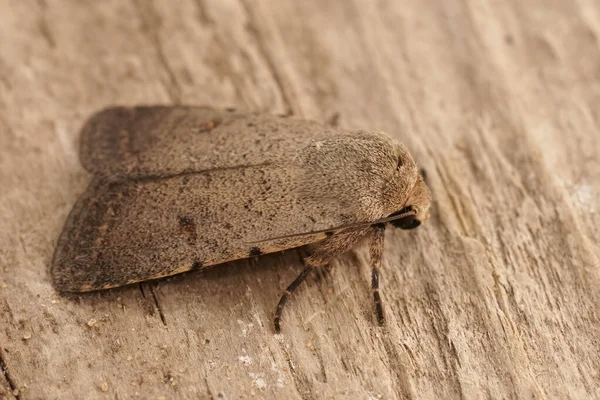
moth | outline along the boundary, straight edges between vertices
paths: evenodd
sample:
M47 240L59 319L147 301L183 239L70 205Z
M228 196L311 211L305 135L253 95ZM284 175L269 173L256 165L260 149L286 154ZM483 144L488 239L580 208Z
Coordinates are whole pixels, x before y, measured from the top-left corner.
M274 317L275 331L279 331L282 311L287 300L312 271L323 266L368 237L374 302L378 322L383 325L384 315L379 290L379 272L382 259L385 226L389 224L402 229L414 229L429 217L431 194L406 146L382 133L342 130L314 122L287 117L190 106L110 107L92 116L81 129L80 160L93 177L86 191L80 196L69 215L58 241L51 267L51 278L58 291L84 292L110 288L155 279L245 258L306 246L305 269L285 290L277 306Z

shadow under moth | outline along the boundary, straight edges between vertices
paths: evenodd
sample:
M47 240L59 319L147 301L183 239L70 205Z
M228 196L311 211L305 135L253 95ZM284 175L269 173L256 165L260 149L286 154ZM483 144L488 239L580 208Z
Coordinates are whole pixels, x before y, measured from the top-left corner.
M82 128L80 154L82 165L95 176L86 191L80 196L69 215L58 241L51 268L51 278L59 291L82 292L104 289L155 279L253 256L306 246L305 269L286 289L275 311L274 322L276 331L280 330L281 312L288 298L313 270L324 266L365 237L369 238L373 293L378 322L382 325L384 317L379 291L379 276L386 224L412 230L429 217L431 194L406 147L383 133L341 130L310 121L262 114L243 114L230 110L182 106L111 107L92 116Z

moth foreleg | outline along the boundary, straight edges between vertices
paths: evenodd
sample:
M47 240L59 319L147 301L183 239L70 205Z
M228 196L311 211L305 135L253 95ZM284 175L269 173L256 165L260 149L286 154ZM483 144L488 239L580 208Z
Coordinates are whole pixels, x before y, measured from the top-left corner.
M378 225L373 227L373 232L369 250L370 256L370 263L372 275L371 283L375 306L376 312L377 320L380 325L383 325L385 321L382 303L379 291L379 284L380 270L384 245L384 239L385 225Z

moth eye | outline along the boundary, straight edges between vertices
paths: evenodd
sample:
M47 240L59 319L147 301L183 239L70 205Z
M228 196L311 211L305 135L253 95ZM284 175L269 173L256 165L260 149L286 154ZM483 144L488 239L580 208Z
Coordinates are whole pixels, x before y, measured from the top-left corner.
M416 228L420 226L421 222L413 216L411 216L404 219L403 219L391 222L394 226L404 230L411 230Z

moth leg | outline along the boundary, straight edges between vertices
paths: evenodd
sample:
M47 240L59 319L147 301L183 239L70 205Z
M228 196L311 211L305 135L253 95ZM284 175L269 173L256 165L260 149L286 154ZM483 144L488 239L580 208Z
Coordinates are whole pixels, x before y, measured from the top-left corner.
M283 308L289 297L294 291L314 269L328 265L331 260L349 249L372 229L368 227L366 228L350 229L346 231L336 234L310 247L310 255L304 258L305 265L307 266L303 272L290 284L282 296L275 312L274 323L276 332L280 332L280 321Z
M287 287L278 304L276 310L274 320L275 331L278 333L280 332L280 322L282 310L286 303L288 299L299 286L305 279L315 268L313 265L308 265L296 279Z
M371 283L377 319L379 325L383 325L385 321L382 303L379 291L379 283L380 269L384 244L384 239L385 225L381 224L373 227L373 234L369 249L372 278Z

